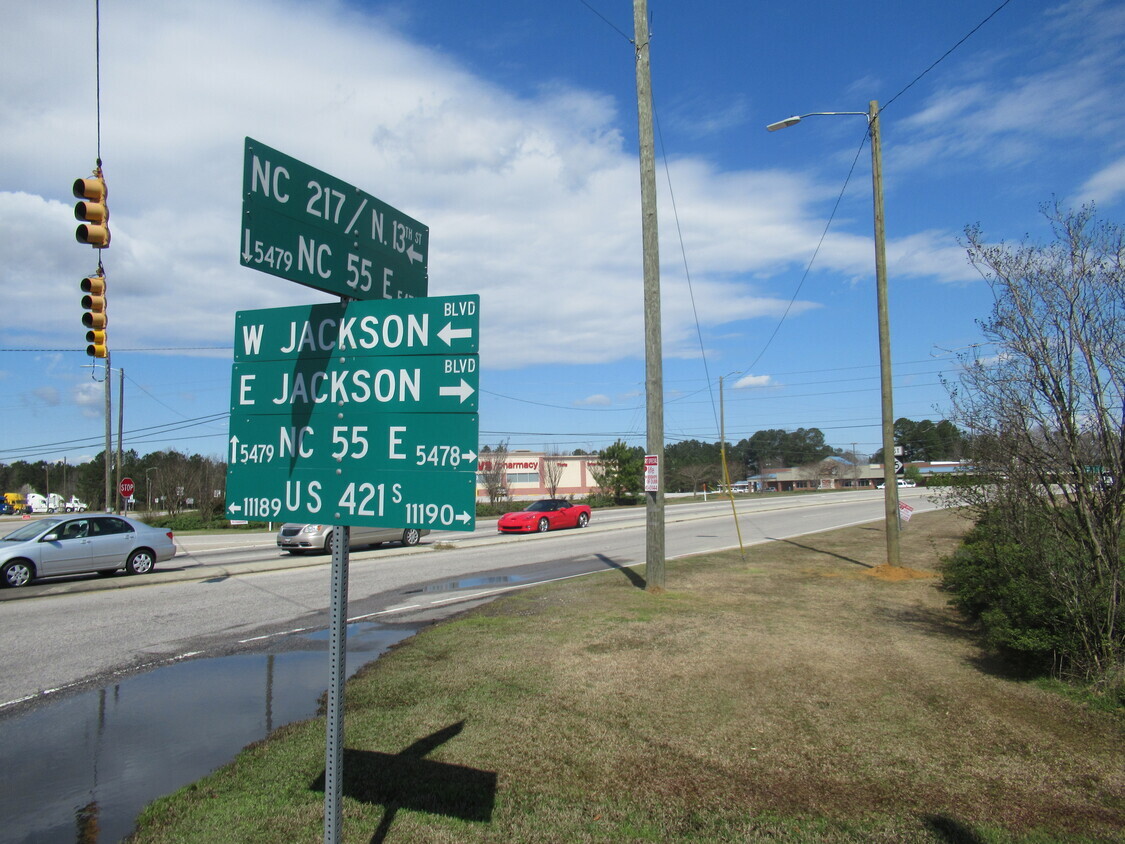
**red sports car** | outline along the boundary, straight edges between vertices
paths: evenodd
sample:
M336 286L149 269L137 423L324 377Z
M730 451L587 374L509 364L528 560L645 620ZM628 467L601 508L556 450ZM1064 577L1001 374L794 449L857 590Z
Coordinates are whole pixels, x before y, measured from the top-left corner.
M498 522L498 531L505 533L544 532L557 528L584 527L590 522L591 510L589 506L560 499L543 499L533 503L524 510L503 515Z

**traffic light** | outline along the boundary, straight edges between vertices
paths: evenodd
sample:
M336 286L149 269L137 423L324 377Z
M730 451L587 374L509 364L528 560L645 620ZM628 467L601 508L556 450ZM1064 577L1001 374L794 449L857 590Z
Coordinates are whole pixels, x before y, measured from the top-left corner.
M109 213L107 202L107 185L98 170L92 177L74 180L73 195L81 200L74 206L75 219L86 222L76 228L76 241L100 249L109 247L111 237L108 225Z
M106 335L107 318L106 311L106 293L105 276L99 273L83 278L79 285L83 294L81 304L85 312L82 317L82 323L88 330L86 334L87 347L85 352L90 356L96 358L106 358L108 351Z

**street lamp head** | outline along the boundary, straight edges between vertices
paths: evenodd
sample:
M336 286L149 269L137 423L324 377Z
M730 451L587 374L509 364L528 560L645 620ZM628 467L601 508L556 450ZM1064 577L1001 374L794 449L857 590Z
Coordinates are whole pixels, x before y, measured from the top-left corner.
M795 125L801 121L801 116L794 115L783 120L773 123L767 125L767 130L772 132L784 128Z

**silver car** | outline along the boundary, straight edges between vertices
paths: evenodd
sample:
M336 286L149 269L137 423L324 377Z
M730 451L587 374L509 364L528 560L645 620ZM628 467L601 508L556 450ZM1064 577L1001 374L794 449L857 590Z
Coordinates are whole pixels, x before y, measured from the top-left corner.
M109 576L122 568L129 574L144 574L152 571L156 563L170 559L177 553L172 531L155 528L131 518L110 514L54 515L28 522L0 539L0 586L21 587L40 577L93 572Z
M280 528L277 538L277 545L291 554L299 555L307 551L321 551L330 550L332 526L324 524L309 524L287 523ZM351 527L349 547L377 544L388 542L400 542L405 546L417 545L421 536L428 534L429 530L371 527Z

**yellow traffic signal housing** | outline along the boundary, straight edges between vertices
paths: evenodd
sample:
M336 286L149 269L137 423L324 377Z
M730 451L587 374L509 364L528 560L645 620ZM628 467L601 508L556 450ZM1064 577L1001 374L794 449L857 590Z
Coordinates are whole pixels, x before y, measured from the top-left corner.
M108 225L109 213L107 202L107 187L104 179L98 176L75 180L73 187L73 195L83 201L76 203L74 213L76 219L85 222L76 228L76 240L80 243L87 244L99 249L108 247L111 237Z
M90 294L97 296L104 296L106 288L104 275L93 275L83 279L80 283L80 288L83 293Z
M91 275L81 280L80 285L81 291L85 294L80 302L85 312L82 316L82 323L88 330L86 334L87 347L85 352L93 358L107 358L107 340L106 335L107 317L106 284L104 275Z
M87 346L86 353L91 357L103 359L107 357L108 348L107 345L106 332L103 330L91 330L86 333Z

